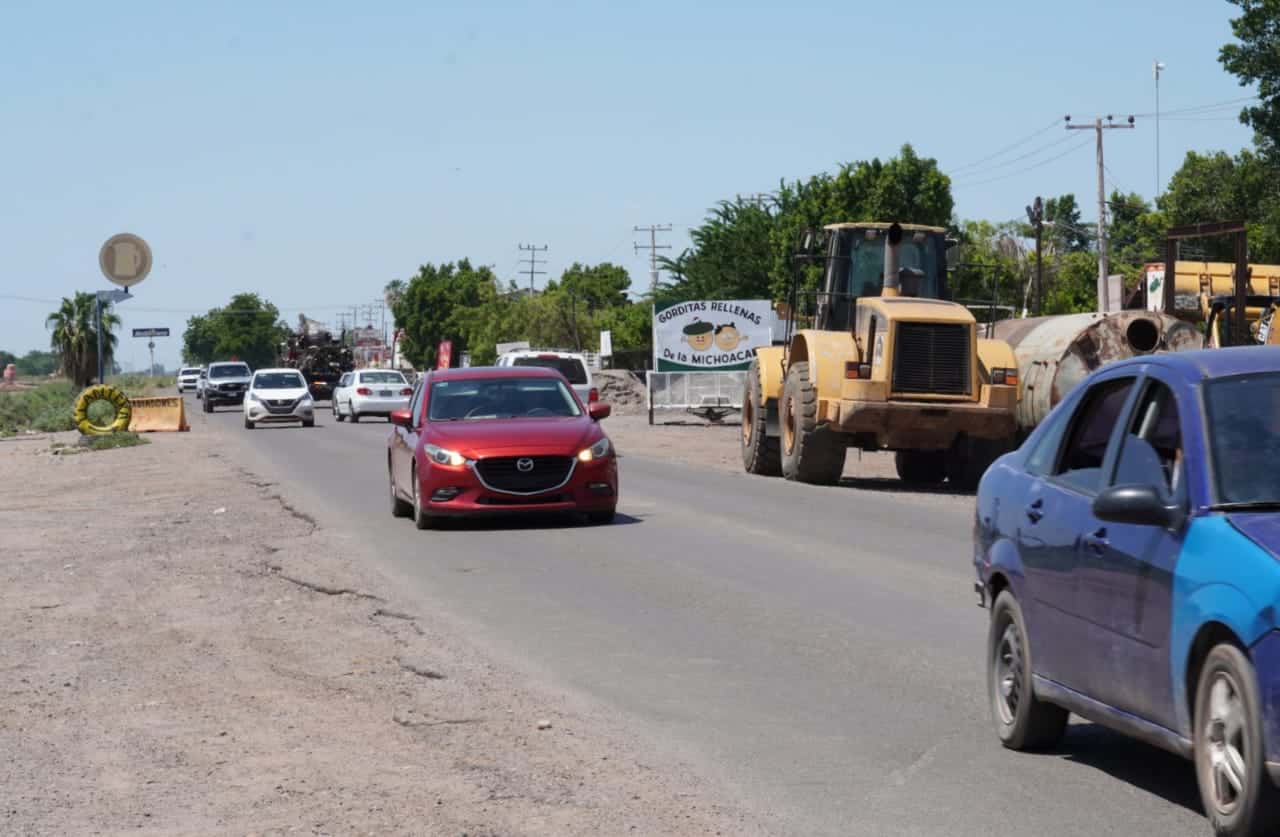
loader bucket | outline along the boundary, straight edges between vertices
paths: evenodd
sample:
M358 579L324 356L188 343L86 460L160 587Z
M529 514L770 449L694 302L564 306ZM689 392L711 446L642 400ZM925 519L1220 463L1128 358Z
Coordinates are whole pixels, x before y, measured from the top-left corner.
M186 431L190 429L185 417L184 400L180 397L150 397L129 399L132 409L132 416L128 429L134 432Z

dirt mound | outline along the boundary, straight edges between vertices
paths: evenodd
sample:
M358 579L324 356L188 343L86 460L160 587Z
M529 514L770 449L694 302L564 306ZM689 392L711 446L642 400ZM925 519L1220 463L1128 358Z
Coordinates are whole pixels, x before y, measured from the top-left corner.
M647 412L647 393L644 381L643 373L634 373L622 370L602 370L594 373L594 383L599 392L600 400L611 405L613 413L621 415L638 415Z

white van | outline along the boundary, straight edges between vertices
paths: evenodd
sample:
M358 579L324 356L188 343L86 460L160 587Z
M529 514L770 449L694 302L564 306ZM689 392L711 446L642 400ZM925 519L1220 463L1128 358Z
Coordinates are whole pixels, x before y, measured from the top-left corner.
M584 355L575 353L553 351L517 350L501 355L495 364L500 367L511 367L532 366L550 368L559 371L569 382L584 404L589 404L599 400L598 390L594 387L592 376Z

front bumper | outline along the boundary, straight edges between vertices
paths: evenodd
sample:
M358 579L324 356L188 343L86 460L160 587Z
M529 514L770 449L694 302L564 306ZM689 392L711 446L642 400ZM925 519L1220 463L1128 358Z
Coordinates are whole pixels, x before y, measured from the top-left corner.
M430 463L420 474L419 494L427 514L434 516L469 516L538 513L606 511L616 507L618 500L618 473L616 455L585 463L575 462L572 473L562 486L532 495L518 495L495 490L486 486L471 465L445 466ZM448 499L442 499L442 495L457 491Z
M880 446L890 449L948 449L959 434L982 439L1010 439L1016 432L1016 414L1013 408L992 406L971 402L931 402L875 401L842 399L838 404L833 426L841 432L875 434Z
M211 403L234 403L238 404L243 402L246 395L247 389L235 390L227 390L215 389L207 385L202 394L203 398Z
M275 410L268 410L264 405L250 401L246 408L246 417L251 421L257 423L311 421L314 419L314 407L313 403L304 404L293 407L287 413Z

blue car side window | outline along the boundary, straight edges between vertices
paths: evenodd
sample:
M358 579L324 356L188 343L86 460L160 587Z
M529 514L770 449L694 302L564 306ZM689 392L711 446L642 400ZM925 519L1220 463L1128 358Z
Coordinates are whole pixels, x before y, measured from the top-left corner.
M1074 409L1063 409L1055 412L1050 416L1028 457L1024 467L1029 474L1040 476L1050 476L1056 467L1064 436L1074 414Z
M1152 485L1160 489L1167 499L1185 499L1184 462L1177 401L1172 391L1165 384L1151 379L1131 419L1117 462L1112 485Z
M1128 377L1098 382L1085 396L1073 417L1065 445L1053 474L1056 479L1079 491L1089 494L1095 493L1101 488L1103 480L1103 465L1114 431L1133 388L1134 379Z

